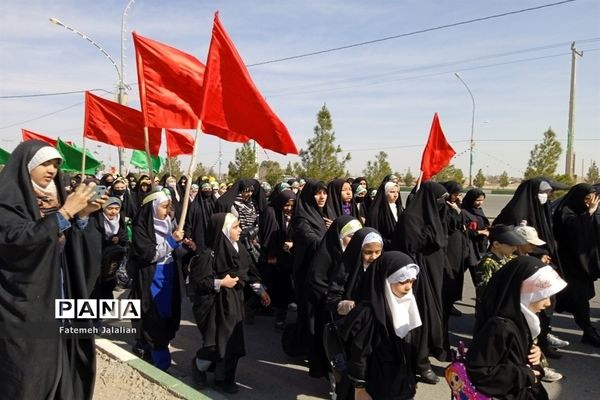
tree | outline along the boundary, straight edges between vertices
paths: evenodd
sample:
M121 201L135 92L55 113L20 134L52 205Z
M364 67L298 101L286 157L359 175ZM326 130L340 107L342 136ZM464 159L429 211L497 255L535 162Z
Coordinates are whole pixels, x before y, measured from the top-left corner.
M175 177L180 177L184 174L181 167L181 161L175 157L176 158L166 158L161 170L159 171L158 176L161 177L167 174L169 174Z
M335 146L335 133L333 127L331 115L325 104L317 114L317 124L314 128L314 137L307 141L308 149L300 149L301 164L303 165L296 171L297 175L327 181L335 178L344 176L346 162L351 159L350 152L340 160L337 156L342 154L342 150L339 145Z
M200 162L196 165L195 171L194 169L192 176L194 182L203 176L209 176L209 173L206 167Z
M509 177L506 171L502 171L504 172L500 175L499 181L499 185L502 189L503 188L507 187L510 183Z
M228 164L228 177L230 181L235 181L241 179L254 178L258 168L258 164L256 163L254 146L249 142L243 144L241 148L236 149L235 154L235 161Z
M464 175L461 169L455 167L454 164L450 164L433 177L432 180L436 182L440 182L455 181L461 184L463 184L465 180Z
M284 172L284 175L287 176L294 176L295 172L291 162L288 162L288 163Z
M479 169L473 181L474 186L480 188L481 188L485 185L486 179L484 174L483 173L482 169Z
M409 187L412 186L413 186L415 178L414 177L411 172L410 168L408 168L403 180L404 180L404 184Z
M524 175L526 179L542 176L547 177L552 177L555 175L558 163L562 150L560 142L556 138L556 134L550 127L544 134L544 138L542 142L535 145L533 149L530 153L530 158Z
M268 182L272 187L283 179L284 173L280 165L277 161L266 160L261 163L259 170L259 178Z
M363 174L367 181L371 183L371 185L375 186L379 185L385 176L391 174L392 170L388 161L387 160L388 155L385 151L380 151L376 157L376 159L374 162L368 161L365 169L363 170Z
M593 161L589 168L587 172L587 175L585 181L590 184L600 183L600 176L598 166L597 166L595 161Z

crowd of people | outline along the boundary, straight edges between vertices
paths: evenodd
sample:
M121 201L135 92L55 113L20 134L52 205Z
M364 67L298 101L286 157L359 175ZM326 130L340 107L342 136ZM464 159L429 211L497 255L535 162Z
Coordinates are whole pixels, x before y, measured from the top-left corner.
M600 196L598 187L579 183L553 202L554 181L541 177L523 181L493 223L483 212L486 193L474 187L464 194L460 182L419 182L403 204L397 176L389 175L380 182L369 182L363 177L323 182L306 177L270 185L252 178L221 185L206 177L113 175L64 177L60 172L61 155L53 148L37 141L26 141L16 148L0 175L0 386L8 399L90 399L93 393L95 361L93 336L60 335L57 327L74 325L74 321L53 318L55 299L111 299L115 289L129 289L129 298L141 300L142 318L131 322L136 329L134 352L163 371L172 366L169 345L179 329L182 299L189 297L202 342L191 364L197 388L206 388L209 372L224 393L237 393L236 368L246 351L244 330L257 312L273 315L274 328L281 332L282 350L290 356L307 358L310 377L325 378L337 399L413 399L418 381L433 385L440 380L431 367L430 356L444 362L452 360L452 349L458 345L449 334L449 317L462 314L453 304L462 298L465 271L469 271L476 289L475 327L466 360L468 376L478 390L489 397L515 399L547 399L541 381L558 381L562 374L549 366L548 359L562 357L558 349L569 344L552 333L552 312L570 312L582 332L582 342L600 349L600 336L591 323L589 300L595 296L594 281L600 277ZM346 362L335 362L330 342L332 331ZM178 225L185 203L189 207L183 227ZM189 179L194 179L188 197L185 188ZM96 321L76 321L91 327Z

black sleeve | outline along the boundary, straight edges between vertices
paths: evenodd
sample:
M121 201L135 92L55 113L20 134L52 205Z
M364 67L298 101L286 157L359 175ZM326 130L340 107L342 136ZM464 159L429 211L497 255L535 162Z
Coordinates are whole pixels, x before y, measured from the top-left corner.
M214 262L214 258L212 250L205 250L198 256L193 259L190 264L189 278L189 282L192 287L194 293L198 295L212 294L215 293L214 284L216 277L213 264Z
M378 344L374 343L375 322L371 310L368 306L359 305L349 314L341 330L341 335L349 346L348 363L348 376L354 383L366 384L366 380L368 375L368 362L374 348Z
M337 315L337 307L339 302L343 300L345 291L345 284L347 279L347 275L345 266L343 262L340 262L335 265L331 272L331 274L325 300L326 308L330 311L335 315Z

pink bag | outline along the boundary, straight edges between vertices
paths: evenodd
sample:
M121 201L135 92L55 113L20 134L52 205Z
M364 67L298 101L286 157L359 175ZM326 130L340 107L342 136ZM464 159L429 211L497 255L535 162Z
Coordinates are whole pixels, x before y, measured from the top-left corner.
M445 378L452 392L452 398L455 400L492 400L492 398L478 392L470 380L467 374L466 367L464 363L465 357L465 352L464 343L460 340L458 348L458 352L455 357L455 361L450 364L445 370Z

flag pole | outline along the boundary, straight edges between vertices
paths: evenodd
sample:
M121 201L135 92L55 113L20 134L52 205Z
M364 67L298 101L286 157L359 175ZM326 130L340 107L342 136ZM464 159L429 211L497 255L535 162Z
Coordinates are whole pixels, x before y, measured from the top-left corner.
M417 180L416 190L417 192L420 188L422 180L423 175L423 171L421 169L419 176Z
M81 165L82 171L81 170L82 178L82 183L85 179L85 175L86 176L85 172L86 156L86 138L84 134L83 139L82 148L83 146L82 155L82 161Z
M152 182L154 181L154 177L152 165L152 161L150 152L149 139L149 131L147 126L144 126L144 132L145 148L149 173L150 181Z
M191 190L192 180L192 176L196 160L197 144L198 139L201 128L201 122L199 119L197 126L194 139L194 146L187 175L188 177L185 190L182 210L177 230L183 231L189 205L189 197Z

